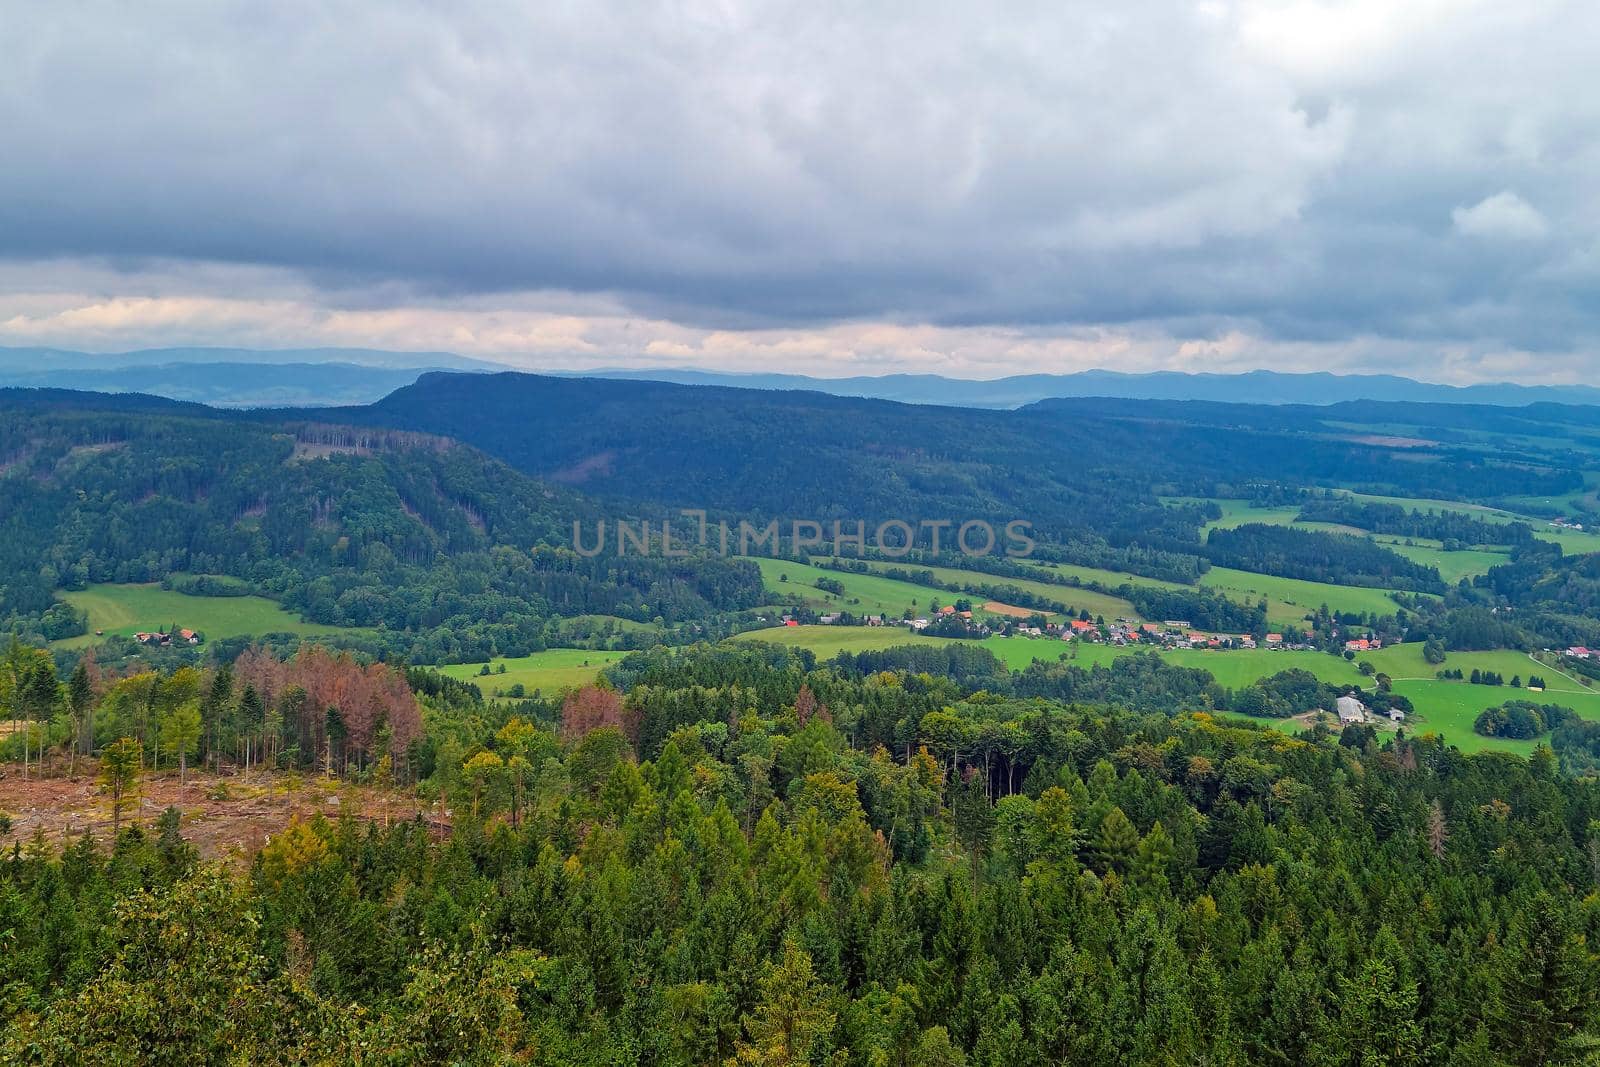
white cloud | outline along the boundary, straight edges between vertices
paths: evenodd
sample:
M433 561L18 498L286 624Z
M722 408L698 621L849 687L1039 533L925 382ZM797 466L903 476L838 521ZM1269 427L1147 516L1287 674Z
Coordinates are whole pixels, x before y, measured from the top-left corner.
M15 5L0 41L0 338L99 348L202 342L248 345L351 344L603 361L759 359L917 368L1036 366L1092 358L1232 364L1379 352L1427 374L1438 351L1577 353L1600 347L1600 312L1588 285L1600 236L1591 178L1600 168L1600 96L1591 56L1600 6L1584 0L1415 0L1081 0L919 5L773 0L596 5L316 3L226 1L198 6Z
M712 329L631 314L623 305L586 300L584 315L551 310L565 301L558 294L538 293L333 309L317 305L315 290L267 271L254 275L257 286L278 292L273 299L244 299L208 291L200 279L185 296L120 296L49 290L38 282L51 268L42 266L31 293L6 293L7 270L0 269L0 345L78 347L99 351L178 345L284 348L372 347L421 353L447 351L531 370L575 370L625 367L694 367L744 372L787 371L829 377L915 372L982 379L1025 373L1063 373L1102 367L1128 372L1172 370L1226 374L1261 367L1283 370L1329 370L1340 373L1400 373L1453 384L1505 380L1550 383L1591 381L1591 358L1584 351L1532 352L1488 341L1442 345L1363 335L1324 341L1291 341L1266 336L1245 324L1202 336L1184 336L1146 325L1061 327L949 326L872 321L742 330Z
M1452 211L1452 220L1457 230L1468 236L1496 240L1526 241L1544 238L1549 233L1549 225L1539 211L1512 191L1503 191L1486 198L1469 207L1458 207Z

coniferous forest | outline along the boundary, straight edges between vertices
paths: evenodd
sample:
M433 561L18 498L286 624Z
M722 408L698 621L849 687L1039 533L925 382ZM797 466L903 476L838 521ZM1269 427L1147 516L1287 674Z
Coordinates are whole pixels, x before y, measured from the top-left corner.
M284 763L437 802L408 816L360 817L353 801L298 816L253 854L206 862L186 840L184 812L130 813L119 835L15 842L0 866L2 1060L19 1063L189 1062L667 1064L1549 1064L1589 1062L1599 1041L1600 784L1561 773L1551 756L1464 755L1432 739L1349 731L1294 738L1217 713L991 694L893 661L816 663L808 654L758 646L639 652L565 699L496 703L431 671L359 670L368 688L356 698L351 667L324 653L296 667L260 654L229 672L115 680L76 675L62 683L77 707L137 717L139 700L192 724L165 733L204 762L290 743L307 725L288 711L316 700L380 709L345 753L327 769L309 751ZM122 761L114 744L101 756L101 778L137 791L141 754ZM141 745L133 720L106 727ZM1157 684L1134 669L1124 686Z

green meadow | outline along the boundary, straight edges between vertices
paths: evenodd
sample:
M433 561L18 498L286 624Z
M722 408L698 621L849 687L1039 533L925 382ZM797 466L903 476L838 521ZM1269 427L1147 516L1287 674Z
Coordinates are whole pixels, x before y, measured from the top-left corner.
M1332 611L1393 614L1397 607L1387 590L1333 584L1273 576L1222 567L1212 567L1200 580L1200 585L1249 601L1265 598L1268 603L1268 616L1275 623L1296 623L1325 603Z
M1356 664L1365 659L1394 679L1393 690L1411 700L1417 713L1405 728L1410 732L1439 734L1464 751L1500 750L1527 754L1539 741L1481 737L1472 730L1473 721L1483 709L1519 699L1570 706L1582 716L1600 721L1600 694L1513 651L1449 653L1446 664L1437 667L1423 662L1420 643L1395 646L1361 656L1354 662L1322 652L1278 650L1162 650L1158 654L1175 665L1206 670L1225 688L1236 689L1273 674L1295 668L1307 670L1328 684L1370 687L1373 679L1360 673ZM859 652L908 645L953 643L953 639L925 637L900 627L883 628L800 626L749 631L734 640L763 641L809 649L822 661L842 651ZM1022 670L1036 660L1051 662L1061 659L1088 669L1143 650L1138 646L1121 647L1038 638L996 636L979 642L1012 670ZM1543 693L1507 686L1496 687L1436 679L1434 672L1445 667L1499 671L1508 680L1518 674L1525 681L1530 672L1544 676L1550 687ZM1256 720L1292 733L1303 727L1292 720Z
M1202 531L1202 536L1211 529L1218 528L1229 529L1250 524L1290 525L1299 514L1299 506L1267 507L1253 507L1248 500L1220 499L1215 501L1222 510L1222 517L1207 524Z
M1409 545L1383 537L1372 538L1411 561L1436 568L1445 582L1454 585L1463 578L1472 578L1486 573L1491 568L1509 561L1509 552L1486 550L1471 550L1445 551L1437 546L1420 543Z
M60 598L87 613L90 633L53 643L59 648L85 648L113 635L130 636L136 632L176 627L199 631L209 639L259 635L269 633L288 633L307 637L332 636L361 632L327 625L304 622L270 599L254 596L222 597L193 596L165 589L155 584L104 584L62 593Z
M952 644L960 639L927 637L900 626L868 627L845 626L803 625L794 627L783 626L747 631L731 639L735 641L759 641L812 650L820 660L830 659L840 651L854 652L882 650L886 648L916 644Z
M1559 544L1566 554L1586 554L1600 552L1600 533L1588 531L1561 530L1550 526L1547 520L1502 509L1456 501L1444 501L1421 498L1390 497L1351 493L1356 499L1374 502L1395 504L1416 510L1446 512L1468 515L1489 522L1505 523L1524 522L1529 524L1539 539Z
M1080 588L1056 584L1047 581L996 575L970 570L907 563L903 568L910 571L930 571L938 581L959 585L1011 585L1037 596L1066 605L1073 610L1073 614L1086 610L1092 615L1109 618L1132 617L1135 613L1132 604L1121 598ZM873 562L868 563L876 572L896 565ZM1094 572L1127 581L1129 577L1106 571ZM1072 572L1060 571L1064 575Z
M1034 560L1023 560L1024 565L1061 578L1076 578L1081 581L1099 583L1110 589L1126 584L1142 587L1173 589L1191 588L1181 583L1116 571L1064 563Z
M942 603L950 603L955 597L950 593L877 575L840 571L782 560L762 557L742 557L755 564L761 572L763 583L769 592L780 595L798 595L814 607L831 610L848 610L855 614L885 614L892 618L900 618L908 609L919 615L927 614L929 601L936 598ZM839 582L845 590L843 597L820 589L815 585L820 578Z
M1208 670L1224 687L1237 688L1290 668L1306 669L1330 684L1368 684L1351 662L1325 653L1281 650L1216 650L1182 649L1158 651L1165 659L1177 665ZM867 651L914 644L950 644L960 639L927 637L899 627L796 626L755 630L739 635L735 640L768 642L809 649L823 660L841 651ZM1036 660L1053 662L1065 657L1068 662L1085 667L1108 664L1115 659L1151 649L1143 646L1122 646L1019 636L993 636L978 642L1013 670L1023 669Z
M489 664L491 674L481 675L482 664L455 664L436 668L449 677L477 684L486 697L504 696L514 685L521 684L528 697L539 691L548 696L593 682L600 670L626 656L626 652L577 649L550 649L522 657L493 659ZM506 668L505 673L497 673L501 665Z

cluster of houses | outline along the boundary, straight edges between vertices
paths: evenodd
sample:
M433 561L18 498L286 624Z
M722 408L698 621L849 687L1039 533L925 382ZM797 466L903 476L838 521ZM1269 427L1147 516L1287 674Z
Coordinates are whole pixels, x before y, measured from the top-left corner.
M180 628L165 632L138 632L133 635L135 641L143 645L155 647L169 647L175 644L198 645L202 640L200 634L193 630Z
M1011 626L1007 632L1033 638L1104 643L1120 646L1143 644L1164 649L1283 649L1300 651L1314 650L1318 647L1308 643L1287 641L1282 633L1266 633L1260 639L1250 634L1210 633L1197 630L1186 620L1166 620L1158 623L1119 618L1106 624L1082 619L1066 619L1059 622L1046 622L1041 626L1022 624ZM933 618L921 617L894 621L883 615L859 616L850 621L869 626L903 625L918 633L939 622L957 620L964 623L972 632L986 634L993 629L970 610L959 610L952 604L938 609ZM1383 641L1375 636L1347 640L1343 646L1348 652L1361 653L1382 649ZM824 625L838 625L843 619L843 613L831 612L818 616L817 623ZM781 620L786 626L800 625L796 619L787 615Z
M1139 643L1167 649L1190 648L1219 649L1254 649L1260 647L1272 649L1308 649L1314 646L1286 642L1283 633L1266 633L1259 642L1254 635L1246 634L1208 633L1193 629L1189 622L1182 620L1168 620L1158 623L1120 618L1103 626L1080 618L1059 624L1049 623L1043 627L1017 626L1015 632L1029 636L1106 643L1122 646Z
M1566 649L1564 655L1572 658L1586 660L1593 658L1597 658L1597 652L1584 646L1574 646Z
M1284 633L1265 633L1259 640L1252 634L1209 633L1194 629L1187 620L1145 622L1121 617L1106 624L1077 618L1046 622L1041 626L1020 624L1010 626L1005 632L1034 638L1105 643L1120 646L1142 644L1164 649L1282 649L1298 651L1317 650L1316 644L1286 641ZM959 610L953 605L944 605L933 616L895 620L881 614L851 617L851 623L873 627L901 625L919 633L938 622L960 621L976 636L998 631L970 610ZM1345 652L1365 653L1383 648L1382 638L1367 636L1344 641ZM843 612L829 612L816 617L820 625L837 625L845 621ZM788 627L801 625L793 615L784 614L780 622ZM1588 658L1588 649L1569 649L1567 654Z

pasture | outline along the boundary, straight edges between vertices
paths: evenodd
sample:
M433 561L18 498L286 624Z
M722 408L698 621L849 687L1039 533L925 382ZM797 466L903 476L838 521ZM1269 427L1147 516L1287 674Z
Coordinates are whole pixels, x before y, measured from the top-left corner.
M1530 669L1548 679L1551 688L1543 693L1435 679L1435 667L1423 663L1420 644L1398 645L1360 657L1394 678L1394 691L1411 699L1417 713L1406 725L1407 733L1437 733L1465 752L1496 750L1528 754L1539 741L1481 737L1472 730L1473 721L1483 709L1517 699L1566 705L1585 717L1600 721L1600 695L1531 661L1525 654L1505 651L1449 654L1447 666L1496 670L1509 679L1514 672L1526 679ZM1360 674L1355 664L1339 656L1309 651L1177 649L1157 652L1169 663L1208 671L1225 688L1236 689L1293 667L1306 670L1328 684L1370 687L1373 680ZM818 626L772 628L747 632L734 640L768 642L809 649L823 662L841 651L858 652L908 645L953 643L953 639L924 637L900 627L873 628ZM1022 670L1035 660L1054 662L1064 656L1069 663L1087 668L1142 651L1139 646L1121 647L1036 638L996 636L978 642L1012 670ZM1256 719L1292 734L1303 727L1302 723L1286 720Z
M208 639L288 633L306 637L333 636L360 632L301 620L270 599L254 596L222 597L193 596L161 588L158 584L110 584L94 585L80 591L63 591L61 599L88 613L89 630L87 634L52 643L55 648L85 648L113 635L130 636L136 632L176 627L197 630Z
M512 686L521 685L527 697L539 692L548 697L593 682L601 670L625 656L626 652L563 648L546 650L522 657L493 659L489 664L491 674L481 675L483 664L456 664L437 667L440 672L450 677L476 684L487 699L508 698ZM505 666L505 673L498 673L500 666Z
M1116 588L1124 584L1142 587L1170 589L1184 589L1190 587L1181 583L1122 572L1072 564L1029 559L1019 561L1046 574L1064 578L1076 578L1080 581L1098 583L1110 588Z
M921 616L928 613L930 600L937 599L942 603L951 603L956 596L946 592L873 574L859 574L764 557L742 557L756 565L761 572L763 584L769 592L780 596L797 595L815 608L840 611L847 610L855 614L883 614L898 620L907 609ZM817 580L837 581L844 589L843 596L817 588Z
M1387 590L1340 585L1273 576L1222 567L1212 567L1200 580L1200 585L1251 602L1266 598L1269 618L1273 623L1297 623L1325 603L1332 611L1393 614L1398 607Z
M1391 550L1419 564L1435 567L1446 584L1454 585L1464 578L1471 578L1487 573L1490 568L1509 561L1509 553L1489 550L1467 550L1449 551L1424 545L1407 545L1374 538Z
M1085 610L1094 616L1107 618L1134 617L1135 611L1131 603L1121 598L1081 588L1056 584L1047 581L996 575L970 570L908 563L902 568L909 571L929 571L939 581L956 585L1010 585L1032 594L1068 606L1074 615ZM871 561L869 565L876 573L894 565ZM1126 580L1128 576L1116 575L1112 572L1098 572ZM948 602L952 594L946 593L942 602Z
M1237 688L1290 668L1305 669L1332 684L1360 684L1365 681L1354 665L1339 657L1317 652L1277 650L1207 650L1197 649L1155 650L1138 645L1122 646L1019 636L994 636L975 643L991 652L1012 670L1022 670L1035 660L1054 662L1064 657L1068 662L1087 668L1143 651L1156 651L1165 659L1177 665L1208 670L1224 687ZM926 637L901 627L872 628L827 626L797 626L748 631L734 640L763 641L810 649L823 661L841 651L858 652L914 644L964 643L957 639Z

